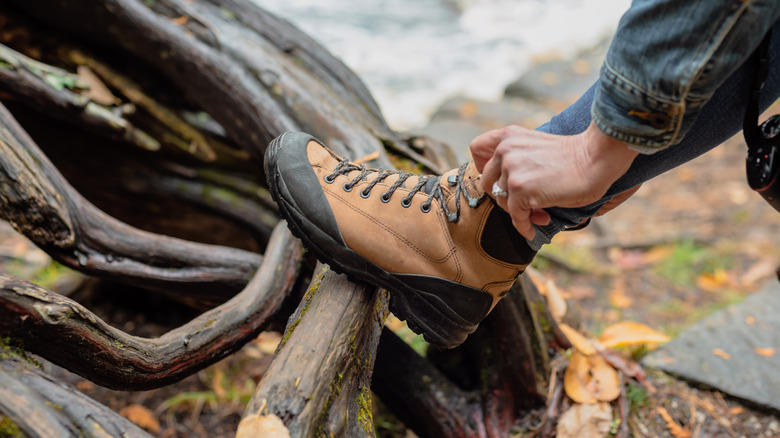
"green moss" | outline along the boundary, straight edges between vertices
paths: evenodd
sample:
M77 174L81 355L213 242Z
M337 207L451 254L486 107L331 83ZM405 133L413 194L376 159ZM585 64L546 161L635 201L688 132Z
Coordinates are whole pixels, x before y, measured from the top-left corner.
M320 286L325 273L328 269L323 269L321 273L317 277L313 279L299 306L298 310L290 317L295 319L290 322L287 327L277 348L277 352L285 345L291 335L306 313L312 301L314 295Z
M44 403L48 406L58 411L62 411L63 409L63 407L62 406L48 400Z
M371 394L367 385L363 385L356 399L356 403L358 404L358 411L357 418L366 433L371 434L373 433L373 420L371 400Z
M223 6L222 5L219 9L221 14L223 18L231 20L235 20L238 18L237 17L236 13L229 9Z
M0 438L23 438L26 436L18 426L6 416L0 416Z
M20 359L29 364L37 368L41 368L41 363L27 355L22 345L9 337L0 337L0 360L16 359Z

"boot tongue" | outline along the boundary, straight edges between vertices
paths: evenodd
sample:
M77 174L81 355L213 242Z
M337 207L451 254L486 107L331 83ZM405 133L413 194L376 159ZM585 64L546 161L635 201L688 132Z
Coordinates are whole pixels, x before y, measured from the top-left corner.
M441 177L430 177L422 187L421 190L423 192L430 195L436 188L436 187L440 185L440 183Z
M477 170L472 160L466 167L463 177L463 181L459 181L459 174L460 168L456 168L445 173L440 177L442 191L446 197L452 196L456 190L457 183L461 184L462 189L467 192L463 195L467 195L472 198L479 198L483 196L485 192L482 188L481 181L481 175Z

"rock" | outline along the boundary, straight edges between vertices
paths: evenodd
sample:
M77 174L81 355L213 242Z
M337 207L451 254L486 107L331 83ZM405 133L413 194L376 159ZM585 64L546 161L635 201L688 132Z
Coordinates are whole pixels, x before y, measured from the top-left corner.
M509 98L520 98L535 101L557 110L561 110L577 99L598 79L601 66L610 41L606 40L591 48L580 52L572 59L557 59L536 63L518 79L507 86L504 94Z
M764 407L780 410L780 311L780 284L774 280L759 293L748 298L742 303L710 316L688 328L677 338L643 359L644 365L659 369L689 381L711 387L733 396Z
M464 162L469 159L468 146L472 139L486 131L499 128L513 124L532 129L537 127L546 122L554 115L553 111L537 103L525 101L518 99L499 102L487 102L458 97L449 99L440 106L433 115L428 125L412 132L413 135L425 135L442 141L450 145L455 152L460 162Z

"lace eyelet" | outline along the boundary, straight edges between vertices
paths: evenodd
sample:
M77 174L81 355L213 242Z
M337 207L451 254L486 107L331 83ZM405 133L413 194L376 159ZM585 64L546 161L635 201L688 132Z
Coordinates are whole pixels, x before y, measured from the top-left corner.
M427 213L431 211L431 204L429 204L423 203L420 208L423 213Z
M324 176L324 181L329 184L332 184L335 180L336 179L336 175L331 174Z
M390 201L390 197L387 193L383 193L380 197L380 199L383 203L387 203Z
M369 198L370 194L370 191L368 191L365 189L364 189L360 191L360 196L365 199Z
M412 200L406 197L402 199L401 204L403 207L407 208L411 206L412 204Z
M350 192L353 190L354 186L353 186L348 183L344 183L342 187L344 191L349 192Z

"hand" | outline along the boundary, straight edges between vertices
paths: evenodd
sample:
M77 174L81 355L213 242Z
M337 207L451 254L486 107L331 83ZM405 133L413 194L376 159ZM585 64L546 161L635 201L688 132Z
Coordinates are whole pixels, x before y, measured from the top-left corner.
M487 193L491 192L493 183L497 181L508 193L507 197L496 198L497 203L509 213L517 230L526 238L533 239L535 232L532 224L543 225L549 221L549 216L540 209L551 207L575 207L587 205L600 199L611 185L626 171L638 153L628 148L626 144L604 134L592 123L584 133L571 136L560 136L512 126L484 133L473 140L470 146L475 165L482 173L482 184Z

